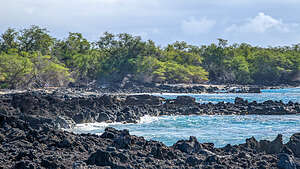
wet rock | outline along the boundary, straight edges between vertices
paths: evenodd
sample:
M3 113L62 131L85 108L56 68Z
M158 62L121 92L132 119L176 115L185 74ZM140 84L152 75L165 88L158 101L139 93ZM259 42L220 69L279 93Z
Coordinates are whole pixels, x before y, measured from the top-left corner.
M116 138L118 133L117 133L116 129L110 127L106 127L108 128L105 128L105 132L99 137L104 138L110 138L111 139Z
M104 122L110 120L110 118L108 114L104 113L99 113L99 115L97 119L97 122Z
M3 143L1 142L5 141L5 136L2 134L0 134L0 143Z
M81 113L76 114L75 117L74 115L72 119L77 123L83 123L85 119L83 114Z
M295 133L297 134L293 134L290 139L290 141L286 144L289 149L291 149L296 157L300 158L300 133Z
M194 101L196 101L194 97L188 96L177 96L177 97L174 103L176 104L183 105L189 105L197 103Z
M56 126L54 122L53 118L45 116L37 115L23 115L25 116L20 116L20 120L21 119L28 122L31 127L37 129L41 128L41 127L46 125L50 126L54 128Z
M209 156L204 160L205 162L210 164L215 163L220 163L220 159L218 155L211 155Z
M245 152L239 152L238 155L239 158L244 159L249 159L252 157L250 155Z
M181 140L176 143L172 146L175 149L177 149L181 151L189 154L197 152L199 152L201 149L202 148L200 143L197 141L196 137L191 136L189 140Z
M295 162L293 157L289 155L284 153L279 153L281 154L278 154L279 161L278 164L278 168L283 169L297 169L297 167L300 167L300 166L297 166Z
M54 161L51 161L47 159L42 159L41 164L41 166L48 168L54 169L58 169L59 167L58 163Z
M87 166L85 162L81 161L76 161L78 162L74 162L72 166L72 169L87 169Z
M248 101L243 99L243 98L236 97L234 103L238 105L247 105L248 103Z
M116 148L114 147L107 147L106 151L113 152L117 151L116 150Z
M129 149L132 142L130 141L132 141L128 130L124 129L119 136L114 139L114 143L117 148L124 149Z
M257 88L253 87L252 89L252 87L248 89L248 93L261 93L261 92L260 88Z
M36 169L36 166L29 161L27 160L24 160L17 162L13 168L16 169Z
M112 166L110 167L115 168L126 169L126 164L124 164L121 162L119 161L123 160L113 155L112 153L101 150L97 150L95 153L91 154L91 155L86 162L88 165L105 166Z
M27 158L28 160L32 160L38 158L30 151L31 152L22 151L20 152L19 153L15 158L16 161L20 161L22 159Z
M71 138L65 137L63 140L58 143L57 147L62 148L68 148L72 146L72 142L73 142Z
M289 154L290 155L294 155L292 150L286 145L284 145L281 151L283 153Z
M258 141L253 137L246 139L246 146L251 149L258 149L260 146Z
M276 154L282 151L283 147L282 135L280 134L279 134L274 141L270 142L271 141L261 140L259 143L259 149L260 151L264 151L269 154Z
M186 161L187 164L191 166L194 166L199 164L203 161L202 160L195 156L189 156Z
M130 105L161 105L162 103L162 98L156 96L148 95L135 95L131 96L127 96L125 102L125 104Z
M113 105L114 103L114 98L113 100L112 96L107 95L103 95L103 96L99 98L99 100L102 104L107 105Z
M56 126L57 129L61 129L62 128L66 129L70 129L74 128L76 124L72 118L65 116L58 116L54 122Z

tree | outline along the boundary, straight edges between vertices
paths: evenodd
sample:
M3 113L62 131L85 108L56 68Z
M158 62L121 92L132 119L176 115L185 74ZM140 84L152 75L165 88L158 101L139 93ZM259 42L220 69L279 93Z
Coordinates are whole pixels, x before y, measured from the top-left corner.
M55 59L48 55L44 55L42 56L37 53L33 53L35 54L31 54L31 60L33 64L33 71L32 69L30 81L27 81L28 85L31 83L37 87L44 87L45 85L52 86L64 86L69 82L73 80L70 75L69 69L64 66L66 65L64 65Z
M20 51L31 52L41 52L42 55L50 54L51 48L53 46L54 40L48 33L47 29L41 28L37 26L31 26L30 28L22 30L20 36L18 36L19 44Z
M32 72L33 66L29 58L26 58L21 56L17 54L1 54L0 57L0 87L15 88L20 85L22 85L24 81L30 74Z
M1 35L0 48L0 52L2 51L7 53L10 49L16 49L18 48L18 44L17 40L18 32L15 31L15 29L9 28Z
M89 52L91 45L82 35L81 33L74 33L70 32L68 37L66 40L60 41L56 41L54 47L52 51L52 54L56 56L61 61L65 63L66 63L67 66L71 68L71 69L76 68L76 66L74 62L76 56L83 55L87 54Z
M141 40L141 37L137 36L135 37L126 33L115 35L105 32L103 37L100 37L100 40L96 42L97 45L100 51L102 51L104 58L102 65L102 71L103 69L102 75L105 76L109 75L111 76L113 75L121 79L128 74L136 72L136 62L137 58L145 53L145 49L146 43Z

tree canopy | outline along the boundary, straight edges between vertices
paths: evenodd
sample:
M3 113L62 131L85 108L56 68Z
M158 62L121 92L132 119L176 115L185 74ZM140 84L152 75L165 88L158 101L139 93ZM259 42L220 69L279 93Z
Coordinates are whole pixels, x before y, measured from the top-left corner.
M52 37L47 29L36 26L31 27L17 31L16 29L10 28L1 34L0 39L0 87L16 88L21 87L40 87L45 85L60 86L66 85L71 81L77 82L86 81L92 81L96 80L100 82L107 81L121 82L123 78L129 75L133 81L145 83L200 83L208 81L215 83L260 84L266 84L270 85L274 84L291 83L295 80L300 71L300 45L298 44L291 46L263 48L249 45L245 43L229 45L227 40L219 39L219 44L213 44L200 46L190 45L183 41L170 44L165 47L161 47L150 40L146 41L142 40L140 36L134 36L126 33L114 34L106 32L96 41L92 42L88 41L81 33L70 32L67 38L63 39L57 39Z

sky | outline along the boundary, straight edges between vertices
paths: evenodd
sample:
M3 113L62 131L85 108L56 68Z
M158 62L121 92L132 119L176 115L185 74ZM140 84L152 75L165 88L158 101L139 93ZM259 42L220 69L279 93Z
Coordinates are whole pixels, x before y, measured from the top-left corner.
M248 43L255 46L282 46L300 43L300 0L77 0L76 0L0 0L0 33L2 33L9 27L18 29L28 28L32 25L37 25L48 29L51 35L57 38L62 39L67 37L69 32L78 32L83 34L88 40L95 41L106 31L113 33L129 33L141 37L145 40L151 39L161 46L178 41L185 41L190 44L197 45L204 45L213 43L217 43L217 39L220 38L228 40L230 44L237 43Z

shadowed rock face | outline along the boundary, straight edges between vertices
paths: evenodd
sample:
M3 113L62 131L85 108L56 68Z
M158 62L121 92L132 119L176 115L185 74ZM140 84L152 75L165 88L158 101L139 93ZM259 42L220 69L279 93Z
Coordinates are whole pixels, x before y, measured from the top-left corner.
M298 138L300 134L298 133L293 135L287 144L282 144L280 135L273 141L257 141L253 138L247 139L246 143L232 146L228 145L222 148L214 148L213 144L209 143L199 143L195 137L192 137L188 140L181 140L170 147L166 146L162 143L155 141L149 141L141 137L130 135L128 130L117 130L113 128L106 128L102 135L82 134L79 135L59 130L55 130L46 126L42 126L38 129L32 128L31 124L16 117L0 115L0 162L2 168L88 168L192 168L280 168L300 168L298 154L300 142ZM286 153L282 147L285 147L291 150L290 154Z
M296 157L300 158L300 133L299 133L292 135L289 142L287 143L287 147L290 148L290 149Z

